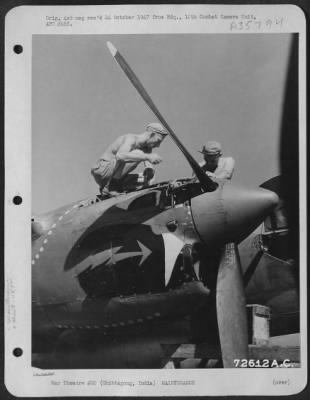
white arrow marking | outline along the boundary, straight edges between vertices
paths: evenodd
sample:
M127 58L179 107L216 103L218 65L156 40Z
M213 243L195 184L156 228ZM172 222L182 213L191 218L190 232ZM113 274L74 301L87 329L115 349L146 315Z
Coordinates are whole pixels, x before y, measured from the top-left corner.
M94 266L94 267L100 264L108 262L107 264L110 265L112 264L113 255L118 252L121 248L121 246L110 249L107 249L102 252L96 254L91 257L90 260L88 258L88 263L91 262Z
M141 251L131 252L118 253L122 246L111 248L113 249L107 249L90 257L87 261L87 265L91 263L93 265L92 269L98 265L106 263L106 265L111 265L114 263L118 262L127 258L138 256L142 256L140 261L139 266L141 266L151 253L151 250L144 245L139 241L137 241ZM84 261L83 264L84 266Z
M142 242L137 241L141 250L142 253L142 257L140 262L139 265L140 267L143 264L146 259L146 258L153 252L141 243Z
M146 259L151 253L151 250L149 249L141 243L142 242L137 241L141 251L139 252L128 252L115 254L116 252L112 255L114 255L114 260L116 261L120 261L127 258L138 256L142 256L139 266L141 266Z

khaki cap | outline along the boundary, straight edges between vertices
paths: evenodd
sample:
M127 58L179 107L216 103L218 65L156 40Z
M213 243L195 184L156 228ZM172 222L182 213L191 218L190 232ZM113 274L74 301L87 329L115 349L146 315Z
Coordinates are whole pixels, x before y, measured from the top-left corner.
M201 151L199 151L199 152L205 155L221 155L222 151L222 147L220 143L216 141L208 141L205 146L204 145Z
M150 132L153 132L159 134L163 136L167 136L168 135L168 131L159 123L155 122L148 124L146 130Z

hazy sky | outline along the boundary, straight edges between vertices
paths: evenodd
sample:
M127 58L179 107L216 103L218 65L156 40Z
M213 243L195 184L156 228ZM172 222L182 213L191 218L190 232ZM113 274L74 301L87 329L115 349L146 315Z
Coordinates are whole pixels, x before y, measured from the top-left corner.
M197 152L208 139L222 142L224 154L233 156L236 160L234 181L247 185L257 185L278 173L278 148L283 96L290 41L290 35L284 34L185 34L149 35L38 35L33 37L32 116L32 194L33 214L40 214L71 202L98 194L98 187L90 173L90 169L109 144L120 135L126 133L142 133L148 123L156 119L116 63L107 48L106 41L111 41L127 60L174 131L193 156L200 162L202 156ZM183 156L171 139L167 138L157 151L163 159L163 163L156 167L156 181L191 176L191 170Z

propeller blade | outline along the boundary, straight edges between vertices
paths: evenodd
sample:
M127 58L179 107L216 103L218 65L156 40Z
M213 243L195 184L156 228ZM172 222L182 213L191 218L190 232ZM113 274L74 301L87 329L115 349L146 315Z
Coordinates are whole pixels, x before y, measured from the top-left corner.
M197 177L204 191L211 191L216 189L217 184L210 179L205 173L196 161L187 150L178 138L159 111L154 103L141 83L127 62L117 49L113 45L111 42L107 42L107 45L112 55L118 64L136 89L150 109L155 115L165 128L168 132L170 136L184 155L188 161L190 165Z
M227 243L224 248L220 263L217 280L216 299L218 325L223 364L225 368L235 368L234 360L239 359L247 359L248 355L248 334L245 299L243 281L241 269L240 259L236 243Z

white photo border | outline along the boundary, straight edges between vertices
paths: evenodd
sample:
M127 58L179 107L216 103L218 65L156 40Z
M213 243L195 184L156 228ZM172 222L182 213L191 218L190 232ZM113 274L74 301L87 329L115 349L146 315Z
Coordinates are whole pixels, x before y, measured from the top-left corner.
M300 8L292 5L187 5L45 6L21 6L10 10L5 19L5 383L8 390L16 396L143 396L288 395L301 392L307 383L307 346L306 245L307 241L306 208L306 66L306 19ZM36 34L60 35L91 34L203 33L256 34L265 32L272 33L299 33L299 136L300 173L299 177L300 193L300 260L301 304L301 368L264 369L204 370L108 370L49 370L43 372L31 366L31 247L30 239L31 203L31 114L32 36ZM159 13L176 15L208 13L227 14L254 14L258 20L283 21L269 26L259 26L253 23L247 30L231 29L230 21L223 19L206 23L203 19L196 21L185 21L153 20L148 23L128 20L116 20L111 24L103 24L98 20L64 26L47 25L47 16L59 17L62 21L65 14L71 16L106 14L154 14ZM86 382L91 379L98 382L103 379L116 381L121 373L122 381L152 380L158 383L154 386L122 386L52 385L51 381L73 380ZM176 385L164 386L160 384L161 379L170 380L195 380L195 385ZM290 381L290 385L273 385L273 378ZM23 354L20 358L12 355L15 348L23 348ZM23 52L17 55L13 50L16 44L23 45ZM15 196L21 196L23 202L17 206L13 200Z

